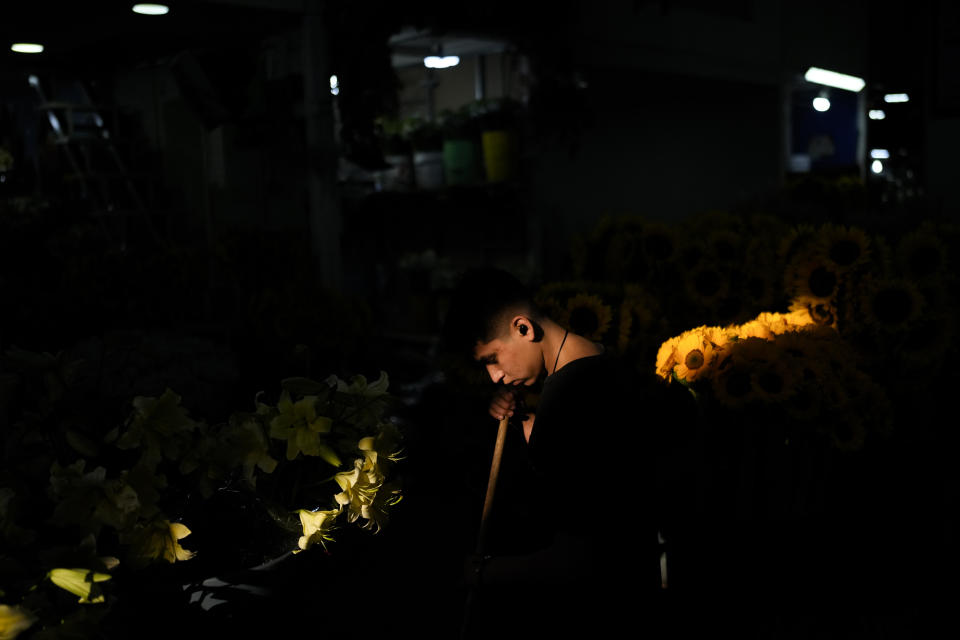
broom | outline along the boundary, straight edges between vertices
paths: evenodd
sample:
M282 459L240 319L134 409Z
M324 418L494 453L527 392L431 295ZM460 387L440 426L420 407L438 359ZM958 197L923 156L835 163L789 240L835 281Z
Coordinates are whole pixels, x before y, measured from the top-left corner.
M486 547L486 535L488 528L488 517L492 507L507 430L508 419L505 415L500 421L492 459L485 499L481 519L475 554L481 557ZM470 626L473 606L476 597L477 585L471 585L467 596L464 617L460 637L464 640L468 637L468 630Z

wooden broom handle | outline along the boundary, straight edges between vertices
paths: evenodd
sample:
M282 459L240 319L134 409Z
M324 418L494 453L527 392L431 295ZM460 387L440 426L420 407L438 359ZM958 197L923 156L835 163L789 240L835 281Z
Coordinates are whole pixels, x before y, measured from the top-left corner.
M482 554L485 549L485 540L488 527L488 517L493 504L494 497L507 430L508 423L508 419L506 416L500 420L490 471L485 499L481 519L476 552L478 554Z

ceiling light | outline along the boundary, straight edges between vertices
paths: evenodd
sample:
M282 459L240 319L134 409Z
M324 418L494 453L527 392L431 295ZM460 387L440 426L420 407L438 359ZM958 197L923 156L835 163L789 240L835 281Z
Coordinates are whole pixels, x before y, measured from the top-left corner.
M43 44L32 43L15 43L10 46L12 51L20 53L41 53L44 49Z
M874 160L871 165L871 171L876 174L882 173L883 169L883 163L879 160Z
M424 58L424 67L440 69L452 67L458 65L460 60L458 56L428 56Z
M879 109L869 110L869 118L875 120L881 120L885 119L885 112Z
M132 10L133 12L144 15L163 15L169 13L169 8L167 5L150 3L140 3L133 5Z
M827 70L814 67L810 67L805 73L804 78L809 82L847 90L857 92L863 89L865 85L865 81L861 78Z
M890 156L889 151L885 149L872 149L870 152L870 157L874 159L888 159Z
M829 99L821 96L813 99L813 106L816 111L821 112L828 111L831 105Z
M332 95L338 95L340 90L339 85L338 77L335 75L330 75L330 89Z
M884 95L884 101L888 103L899 103L908 102L909 98L908 94L904 93L896 93L892 94L888 94Z

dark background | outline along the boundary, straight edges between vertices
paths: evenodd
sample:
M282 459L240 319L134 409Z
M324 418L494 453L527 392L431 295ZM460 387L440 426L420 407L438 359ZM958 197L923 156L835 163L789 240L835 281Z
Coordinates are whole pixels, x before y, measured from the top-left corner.
M0 189L0 347L65 353L99 363L97 379L104 402L121 402L174 385L197 416L225 415L283 377L389 373L410 442L412 488L403 534L385 543L392 554L422 553L434 573L449 578L472 541L473 510L482 496L487 451L477 442L468 499L450 510L452 533L443 533L431 501L458 490L431 486L434 460L444 459L449 416L485 410L436 389L435 347L450 289L459 270L478 265L501 265L533 284L572 277L572 242L605 215L631 214L670 224L709 210L768 211L791 223L831 222L892 227L958 220L955 149L960 140L960 96L956 76L960 12L949 2L646 1L521 3L355 2L171 1L171 14L157 18L132 15L126 2L65 3L37 1L6 8L0 24L0 142L16 159ZM386 167L373 122L377 116L417 108L403 103L405 73L391 65L390 36L414 27L445 41L482 37L506 43L515 60L524 59L522 97L526 104L520 170L509 182L432 190L379 190L376 172ZM865 197L854 210L784 202L783 187L797 175L790 156L807 151L810 137L832 133L837 155L812 165L811 177L862 177ZM821 91L801 79L809 65L838 70L866 79L862 94L836 94L830 115L813 113L808 102ZM75 105L75 137L56 143L43 101ZM458 600L436 586L437 629L456 625ZM924 554L916 540L903 540L899 577ZM867 152L876 146L892 152L884 174L872 175ZM13 41L43 42L47 50L36 57L9 51ZM892 91L911 94L905 105L883 105L882 95ZM858 120L857 114L884 107L884 121ZM329 95L327 77L338 75L341 93ZM350 574L350 561L341 559L330 571ZM417 562L405 555L401 571L416 572ZM90 113L103 116L109 144Z

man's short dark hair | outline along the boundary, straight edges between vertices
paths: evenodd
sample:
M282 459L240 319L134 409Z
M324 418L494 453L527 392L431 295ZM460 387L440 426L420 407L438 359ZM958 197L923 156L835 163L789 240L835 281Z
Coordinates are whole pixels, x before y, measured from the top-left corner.
M519 309L537 318L539 314L528 289L513 275L500 269L486 267L472 269L463 273L451 299L441 339L441 350L449 354L471 355L478 342L489 342L500 334L504 314Z

